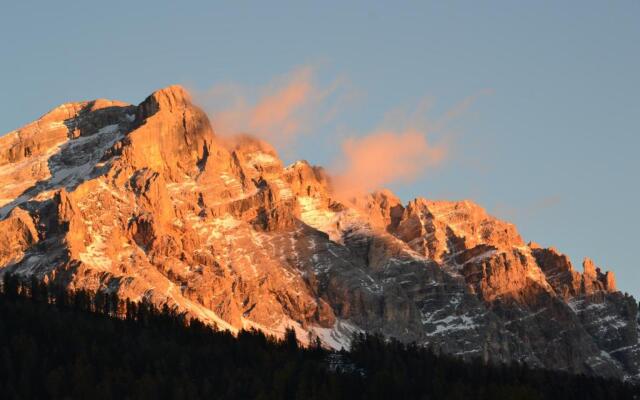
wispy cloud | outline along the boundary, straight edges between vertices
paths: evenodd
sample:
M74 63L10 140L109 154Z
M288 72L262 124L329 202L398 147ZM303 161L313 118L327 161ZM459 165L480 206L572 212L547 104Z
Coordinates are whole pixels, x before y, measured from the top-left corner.
M334 187L338 197L348 198L399 183L410 183L419 178L430 169L443 163L451 154L453 140L450 124L463 116L468 109L479 96L491 92L487 90L466 98L439 116L433 116L432 107L435 102L431 97L422 98L413 109L398 108L386 113L379 128L365 135L345 138L341 146L342 152L332 168ZM438 140L432 140L436 135Z
M250 88L235 84L227 84L217 85L206 91L197 93L196 98L209 114L216 133L223 136L238 134L249 134L268 141L279 148L292 144L300 134L304 134L334 118L348 99L349 93L345 78L337 78L325 85L318 83L316 67L307 65L297 68L286 74L276 78L261 88Z
M485 96L491 95L494 93L493 89L483 89L478 92L466 97L444 113L436 122L432 129L436 130L440 130L445 129L450 123L463 116L469 109L480 97Z
M427 167L439 164L445 159L446 151L445 146L435 146L428 143L426 136L423 132L411 130L401 132L389 131L377 131L362 137L346 139L342 144L342 157L336 173L334 171L334 182L336 193L340 196L346 198L378 189L393 183L403 182L407 183L412 181L424 172Z

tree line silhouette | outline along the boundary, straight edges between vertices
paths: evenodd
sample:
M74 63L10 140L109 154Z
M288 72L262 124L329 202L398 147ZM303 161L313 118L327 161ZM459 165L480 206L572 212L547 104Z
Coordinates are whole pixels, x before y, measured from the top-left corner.
M165 306L159 310L147 301L135 302L119 299L115 293L71 291L33 279L25 281L4 273L0 295L0 398L9 399L406 399L581 399L638 399L638 387L615 380L530 368L519 364L489 365L478 359L468 362L434 352L428 348L386 339L378 335L359 334L354 337L350 351L333 352L322 348L319 341L307 348L300 346L293 329L288 329L283 339L277 339L254 330L239 332L236 336L209 326Z

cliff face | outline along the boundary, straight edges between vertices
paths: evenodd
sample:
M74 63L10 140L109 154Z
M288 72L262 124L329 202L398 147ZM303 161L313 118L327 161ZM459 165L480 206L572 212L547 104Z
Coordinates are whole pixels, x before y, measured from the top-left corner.
M350 333L365 330L431 346L440 351L468 358L478 356L490 361L524 361L537 366L637 380L640 369L636 300L617 292L612 272L603 272L586 259L583 273L574 270L568 258L555 250L524 243L513 225L492 217L471 201L451 202L416 199L405 205L387 190L342 202L332 195L330 179L322 169L301 161L285 167L269 144L247 137L223 139L215 135L205 114L192 103L186 90L174 85L154 93L138 106L103 100L63 105L23 128L0 137L0 272L37 277L66 287L116 292L123 298L167 304L202 320L233 331L251 326L279 336L290 325L303 341L318 336L327 347L347 347Z

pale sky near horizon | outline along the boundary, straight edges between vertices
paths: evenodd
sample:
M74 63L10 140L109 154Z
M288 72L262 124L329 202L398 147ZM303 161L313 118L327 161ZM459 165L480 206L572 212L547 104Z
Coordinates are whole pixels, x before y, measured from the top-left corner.
M640 156L640 1L513 2L509 1L394 2L394 6L364 2L273 3L244 1L215 4L211 2L3 2L0 13L0 84L0 132L6 133L29 122L63 102L109 97L137 104L152 91L176 82L184 85L208 102L213 88L239 91L250 104L259 96L273 93L303 71L309 71L313 97L291 128L291 135L277 145L285 162L304 158L315 164L334 165L346 138L359 138L376 131L430 128L425 133L428 143L446 145L446 154L411 179L388 184L404 201L420 196L436 199L472 199L497 216L515 223L525 240L552 246L569 255L579 271L584 255L616 273L619 288L640 297L640 266L636 256L640 219Z

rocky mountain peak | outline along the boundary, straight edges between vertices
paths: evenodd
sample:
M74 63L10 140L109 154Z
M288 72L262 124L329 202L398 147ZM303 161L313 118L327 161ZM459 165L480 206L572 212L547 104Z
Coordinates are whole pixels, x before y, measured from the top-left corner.
M188 108L193 107L191 96L183 86L179 85L173 85L154 92L143 101L138 107L139 119L143 120L153 115L161 110L170 113L174 113Z
M595 264L590 258L586 257L583 260L583 275L586 277L594 279L596 278L596 268Z
M9 273L26 278L35 277L72 290L78 288L116 293L122 298L175 308L189 316L234 332L253 327L278 336L292 326L304 342L317 337L327 348L348 347L351 334L364 330L419 343L459 357L480 357L488 361L515 361L578 372L638 380L640 370L636 300L616 291L614 276L585 259L583 273L575 271L569 258L555 249L524 242L514 225L494 217L472 201L439 201L417 198L405 204L387 189L345 200L332 190L332 179L322 168L301 160L285 167L270 144L248 136L216 137L208 118L180 85L154 92L138 106L107 100L64 104L34 122L0 138L0 274Z

